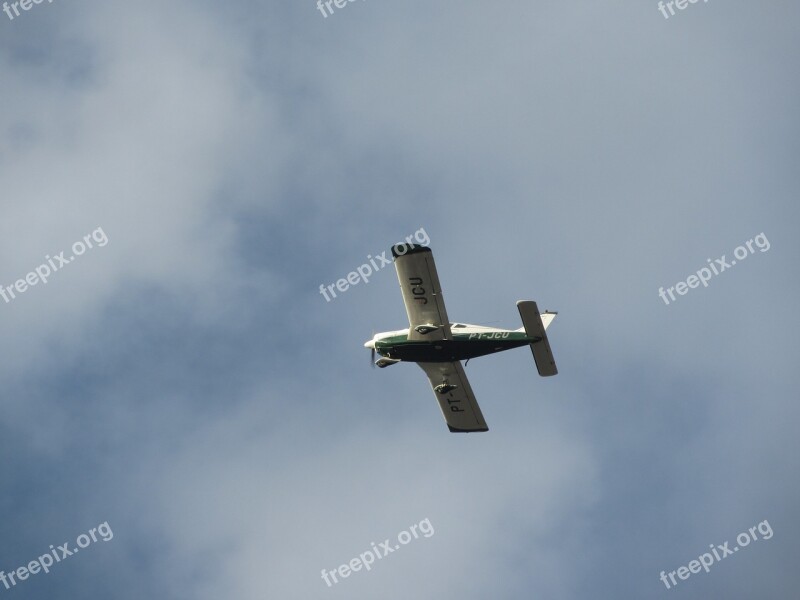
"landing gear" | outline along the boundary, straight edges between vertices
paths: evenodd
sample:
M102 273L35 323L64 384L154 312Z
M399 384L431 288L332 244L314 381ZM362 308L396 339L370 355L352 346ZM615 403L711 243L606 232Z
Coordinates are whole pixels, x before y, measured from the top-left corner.
M382 368L387 367L402 361L389 358L383 357L374 362L377 367Z
M445 380L444 382L434 387L434 390L441 395L445 394L457 388L457 385L450 384Z
M423 335L435 331L439 329L439 327L431 324L426 324L424 325L419 325L415 327L415 331Z

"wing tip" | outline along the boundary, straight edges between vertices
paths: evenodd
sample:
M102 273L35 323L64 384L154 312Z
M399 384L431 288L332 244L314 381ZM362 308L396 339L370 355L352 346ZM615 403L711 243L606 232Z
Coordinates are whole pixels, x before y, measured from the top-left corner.
M406 255L424 252L431 252L431 249L427 246L417 245L410 243L395 244L391 249L393 257L396 258Z
M474 429L463 429L455 428L448 424L449 431L453 433L460 433L483 432L488 432L489 430L488 426L484 428Z

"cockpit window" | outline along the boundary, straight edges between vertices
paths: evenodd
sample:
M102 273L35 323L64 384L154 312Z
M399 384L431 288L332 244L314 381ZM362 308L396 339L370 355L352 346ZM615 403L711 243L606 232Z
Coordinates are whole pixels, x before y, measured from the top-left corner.
M462 328L466 327L466 325L458 323L457 323L452 326L455 328Z

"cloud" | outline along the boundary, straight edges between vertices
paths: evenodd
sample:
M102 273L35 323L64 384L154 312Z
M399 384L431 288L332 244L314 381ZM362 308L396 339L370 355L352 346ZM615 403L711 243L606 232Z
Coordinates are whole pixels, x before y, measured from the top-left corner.
M616 597L653 595L660 570L686 563L708 546L768 518L776 537L682 587L689 596L783 594L797 585L788 561L797 505L793 343L795 181L786 159L792 146L791 103L798 82L783 60L797 44L784 27L792 15L740 2L663 22L655 7L545 6L519 2L505 7L362 3L324 20L312 5L179 3L152 9L116 2L94 7L46 4L3 26L4 111L0 114L0 284L8 285L101 225L110 240L11 303L0 304L4 403L0 417L4 514L0 566L7 570L107 519L116 537L43 578L24 583L29 597L82 597L86 582L111 597L431 597ZM372 330L403 328L406 316L390 269L328 304L317 290L422 226L429 233L451 319L519 327L513 301L527 297L561 313L550 337L561 374L551 381L538 378L527 350L470 362L468 373L491 429L486 436L449 436L420 369L407 365L371 371L362 344ZM773 247L667 307L656 293L763 230ZM319 575L426 517L437 532L328 590ZM761 44L742 46L728 32L752 30Z

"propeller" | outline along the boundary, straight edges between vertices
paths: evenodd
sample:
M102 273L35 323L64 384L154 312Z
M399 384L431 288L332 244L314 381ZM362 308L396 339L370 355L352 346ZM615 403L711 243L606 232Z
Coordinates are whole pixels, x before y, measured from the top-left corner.
M372 343L371 350L371 364L372 368L375 368L375 358L376 352L374 343L375 333L375 332L376 331L372 330L372 335L371 339Z

